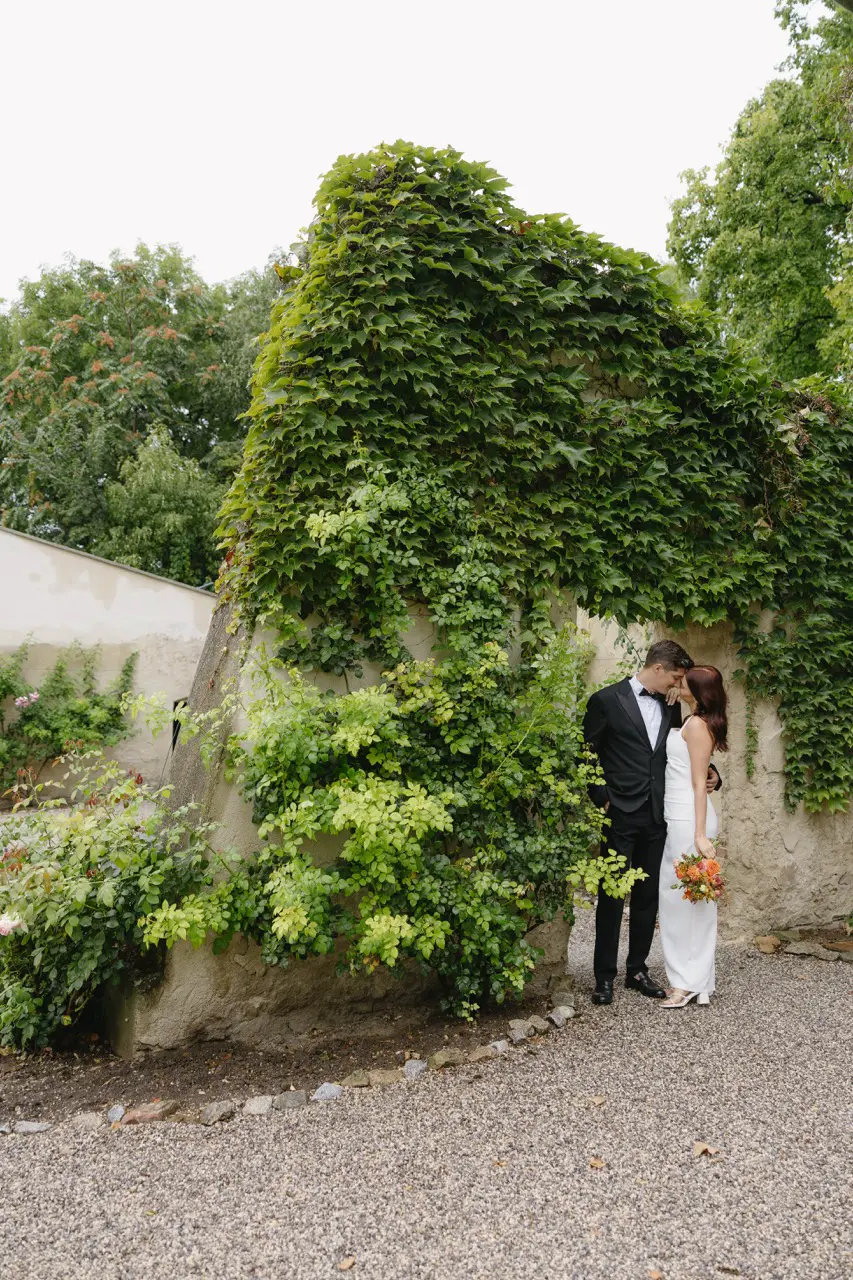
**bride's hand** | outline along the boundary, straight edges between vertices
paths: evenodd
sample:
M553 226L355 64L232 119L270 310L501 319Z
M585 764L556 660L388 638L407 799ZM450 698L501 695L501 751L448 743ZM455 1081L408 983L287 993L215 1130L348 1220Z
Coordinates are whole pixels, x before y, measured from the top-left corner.
M694 845L698 853L703 857L713 857L715 852L714 845L708 837L704 836L699 836L694 840Z

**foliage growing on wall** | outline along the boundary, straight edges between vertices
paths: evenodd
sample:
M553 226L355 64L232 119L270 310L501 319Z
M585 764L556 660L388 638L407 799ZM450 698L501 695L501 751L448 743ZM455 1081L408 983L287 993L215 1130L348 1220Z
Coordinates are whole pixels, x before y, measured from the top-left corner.
M471 1017L484 1003L521 995L536 954L525 933L571 907L573 889L580 885L594 891L602 880L613 892L627 892L637 873L624 873L619 859L594 855L605 817L588 799L588 785L598 772L583 750L581 725L589 647L572 627L565 627L544 651L516 665L496 640L471 641L465 652L439 660L401 662L380 684L341 695L322 692L292 669L288 674L262 663L245 730L229 742L230 765L241 791L252 804L262 843L261 851L215 891L161 907L147 924L147 936L173 943L192 920L204 920L223 943L237 930L259 942L265 963L285 964L292 958L330 952L340 942L352 971L411 959L438 974L447 1008ZM318 837L336 838L338 849L329 865L314 865L309 847ZM187 729L200 728L189 713L182 714Z
M502 178L456 154L399 143L364 156L342 158L320 188L303 266L274 310L269 338L259 357L243 467L226 502L224 532L230 547L224 585L251 616L266 618L282 632L284 658L331 671L355 670L364 659L392 665L404 657L399 638L407 598L424 601L455 652L483 627L518 616L525 654L547 639L553 593L570 591L585 609L629 621L734 622L763 693L779 697L789 737L789 801L840 809L849 802L853 715L841 714L828 740L826 708L851 708L849 649L853 623L851 430L840 392L812 384L793 394L720 337L712 321L677 302L651 259L613 248L558 217L529 217L509 203ZM779 612L769 638L758 627L762 606Z
M25 644L7 657L0 656L0 804L26 794L47 763L63 755L72 747L83 750L114 744L127 734L128 728L122 708L123 699L131 689L136 658L135 653L126 660L118 677L106 690L99 689L97 681L98 650L73 645L63 652L36 688L25 676L24 670L29 646Z

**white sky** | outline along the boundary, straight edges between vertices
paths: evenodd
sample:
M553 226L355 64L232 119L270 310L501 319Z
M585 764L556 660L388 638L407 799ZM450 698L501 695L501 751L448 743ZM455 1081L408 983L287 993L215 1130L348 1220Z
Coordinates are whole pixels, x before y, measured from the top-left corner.
M669 200L678 193L678 171L713 163L744 102L760 90L786 52L786 40L773 19L773 0L436 0L145 0L42 0L39 4L7 1L3 7L0 94L4 123L3 195L0 199L0 298L14 296L18 279L60 261L66 251L103 261L112 248L130 251L138 240L180 243L210 281L262 264L274 245L289 245L309 218L318 178L338 156L402 137L425 145L452 145L510 177L517 202L532 212L559 211L616 242L663 256Z

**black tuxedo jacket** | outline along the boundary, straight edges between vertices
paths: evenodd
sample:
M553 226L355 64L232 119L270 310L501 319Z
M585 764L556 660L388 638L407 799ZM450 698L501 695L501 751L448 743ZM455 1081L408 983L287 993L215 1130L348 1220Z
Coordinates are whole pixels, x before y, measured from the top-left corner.
M668 707L661 699L662 716L657 740L653 749L629 678L591 694L584 717L584 737L601 762L606 785L591 788L592 799L602 807L608 802L623 812L634 812L650 801L653 821L662 824L666 758L666 739L670 730L682 726L682 714L680 702Z

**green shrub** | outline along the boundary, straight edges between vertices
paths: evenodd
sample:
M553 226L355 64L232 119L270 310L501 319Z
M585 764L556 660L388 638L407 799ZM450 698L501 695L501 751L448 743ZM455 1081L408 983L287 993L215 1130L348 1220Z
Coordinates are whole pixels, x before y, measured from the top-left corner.
M225 943L237 927L260 944L265 963L276 964L342 947L350 970L397 967L406 958L439 975L447 1009L470 1017L485 1004L520 996L537 957L524 935L537 924L571 911L574 892L581 885L594 891L602 879L613 892L624 893L636 877L615 859L596 856L604 818L588 799L587 786L598 773L582 742L581 721L589 647L573 627L565 627L539 653L514 665L496 640L485 640L444 659L400 663L379 685L338 696L264 661L255 669L256 695L248 702L246 731L229 743L230 768L241 792L252 804L262 846L235 878L219 884L212 898L205 892L153 912L146 935L173 943L191 921L201 921ZM340 849L330 865L314 866L310 844L319 837L337 837ZM224 932L217 922L226 901L230 918ZM181 713L190 732L200 728L189 713Z
M75 644L64 651L37 689L22 675L29 648L26 644L6 658L0 657L0 792L12 792L18 799L39 775L48 762L62 756L71 749L82 751L115 744L129 732L121 706L132 685L136 654L131 655L124 663L117 679L103 692L97 686L98 648L85 649Z
M188 810L167 810L168 791L147 789L140 777L93 753L69 761L78 780L75 809L62 809L38 793L3 824L0 864L0 1045L28 1049L46 1045L62 1027L73 1024L99 987L108 982L157 980L157 952L144 953L156 939L146 939L142 919L165 901L176 901L212 882L212 866L205 828L192 827ZM188 920L182 928L197 944L201 938Z

